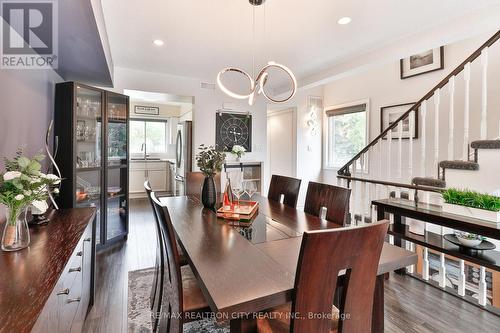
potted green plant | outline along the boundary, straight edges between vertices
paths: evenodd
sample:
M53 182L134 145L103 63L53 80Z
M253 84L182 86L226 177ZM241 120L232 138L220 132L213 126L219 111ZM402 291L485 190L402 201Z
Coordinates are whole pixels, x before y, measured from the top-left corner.
M23 156L23 149L19 148L14 158L10 160L5 158L5 171L0 176L0 203L5 205L7 209L6 214L6 221L2 237L1 249L5 251L16 251L27 247L30 242L30 238L29 231L26 219L26 214L29 207L33 206L39 211L45 211L48 207L46 201L49 195L49 190L53 193L57 193L59 189L51 187L61 182L60 178L52 174L45 174L41 172L41 161L45 158L40 153L31 158Z
M495 223L495 224L500 223L500 197L493 195L480 193L475 191L450 188L442 193L444 201L443 207L443 211L455 214L471 217L488 221Z
M226 156L223 152L218 151L212 146L206 146L203 144L198 147L199 151L196 157L197 165L205 177L202 189L201 198L204 207L212 209L215 207L217 200L217 193L214 180L214 176L219 172L220 172Z

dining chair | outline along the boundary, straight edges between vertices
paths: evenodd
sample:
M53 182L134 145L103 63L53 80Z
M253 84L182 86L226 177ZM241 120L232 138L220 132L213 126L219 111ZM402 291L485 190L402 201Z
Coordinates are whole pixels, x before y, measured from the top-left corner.
M283 202L284 204L293 208L296 208L299 194L300 190L301 180L299 179L284 176L276 175L272 175L272 177L268 193L268 198L274 201L280 201L281 195L285 196Z
M322 217L322 209L326 208L326 220L342 226L345 226L348 220L350 196L351 190L346 188L325 184L313 182L309 182L308 188L305 201L304 212L320 217Z
M296 272L292 302L270 310L266 316L260 316L257 322L258 333L305 332L326 333L330 332L347 333L372 332L372 314L375 288L378 266L385 236L388 229L389 221L385 220L360 227L353 227L304 232ZM346 278L338 309L332 305L339 274L344 269ZM301 314L301 316L290 316L293 314Z
M202 172L186 172L186 195L201 196L201 191L205 177ZM216 188L217 193L221 193L221 183L220 172L214 176L214 180Z
M151 197L152 189L149 180L144 182L144 188L145 190L152 209L155 222L156 239L157 239L156 253L153 282L152 289L151 287L150 302L151 309L154 313L158 313L160 309L160 305L162 286L161 272L163 271L163 266L164 262L162 246L161 239L161 230L158 217L156 211L154 207L154 203ZM180 262L181 266L189 264L180 247L178 247L180 258ZM157 319L154 317L152 317L152 321L153 333L157 325Z
M155 317L159 318L157 331L163 333L178 333L182 332L184 323L196 320L211 312L210 308L207 303L192 271L189 265L181 266L176 237L167 207L163 207L153 191L150 196L153 202L155 210L159 218L161 233L161 240L164 262L162 274L162 293L160 305L160 310Z

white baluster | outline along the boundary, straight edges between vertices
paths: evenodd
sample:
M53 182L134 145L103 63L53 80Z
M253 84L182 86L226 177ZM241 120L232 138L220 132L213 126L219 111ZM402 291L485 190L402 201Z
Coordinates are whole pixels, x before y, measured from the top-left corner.
M368 218L373 222L372 216L373 217L371 210L371 191L370 189L372 184L371 184L367 182L365 184L365 195L366 193L365 202L365 206L364 204L365 210L365 216Z
M488 71L487 73L488 67L488 48L485 48L481 54L482 76L482 95L481 118L481 140L487 140L487 112L488 100L487 102L488 94L487 90L488 88Z
M454 106L455 84L455 78L454 76L450 78L449 85L450 108L449 115L449 127L448 148L448 160L453 160L454 158Z
M403 126L403 121L401 121L398 126L398 178L400 182L402 178L402 146Z
M364 208L366 192L365 184L361 181L359 184L360 189L359 202L358 201L359 207L359 214L361 218L361 224L365 223L364 222ZM364 156L363 154L360 158L360 162L361 178L363 177L364 167Z
M479 291L479 304L483 306L487 305L487 290L486 275L486 271L484 266L481 266L480 269Z
M413 142L414 144L413 138L414 128L415 122L414 124L415 116L418 111L415 111L410 113L409 118L409 129L410 133L409 140L409 174L410 182L413 177Z
M422 105L421 106L421 115L422 121L421 119L422 124L421 128L422 128L421 149L421 159L420 164L421 162L421 168L420 173L422 177L426 177L426 125L427 105L427 101L423 101Z
M428 252L428 248L424 247L423 249L423 253L422 272L422 278L427 281L429 280L429 265Z
M444 253L441 253L440 256L439 278L439 285L441 288L445 288L446 286L446 274L445 257Z
M463 151L462 156L463 154L463 160L465 161L469 160L468 152L469 138L469 125L470 103L470 90L471 68L471 64L467 63L464 68L465 90L464 113L464 136Z
M435 124L434 137L434 165L436 169L436 171L438 170L439 156L439 116L440 94L440 89L437 89L434 95L435 113ZM437 173L436 178L438 178L439 174L438 175Z
M406 240L405 245L406 250L411 251L409 252L414 252L414 243L407 241ZM408 270L406 271L412 274L413 272L414 274L414 265L411 265L405 268Z
M391 174L392 154L392 131L391 129L388 133L387 138L387 159L386 157L387 163L387 175L386 180L390 181L391 179Z
M464 260L459 260L460 266L459 270L460 269L458 285L458 294L461 296L465 296L465 288L466 284L465 273L465 264Z

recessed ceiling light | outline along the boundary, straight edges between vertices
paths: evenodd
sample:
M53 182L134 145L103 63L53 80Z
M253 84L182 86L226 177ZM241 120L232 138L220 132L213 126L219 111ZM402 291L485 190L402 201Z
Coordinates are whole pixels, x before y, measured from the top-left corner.
M341 25L345 25L351 23L352 19L351 17L343 17L339 19L337 23Z
M157 39L153 41L153 44L157 46L162 46L164 45L164 41L159 39Z

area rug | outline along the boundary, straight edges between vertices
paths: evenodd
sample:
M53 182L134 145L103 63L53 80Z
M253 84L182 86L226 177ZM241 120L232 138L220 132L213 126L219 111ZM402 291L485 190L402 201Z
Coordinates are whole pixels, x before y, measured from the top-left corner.
M154 271L154 267L141 270L133 271L129 272L128 279L128 333L152 333L151 322L150 297L151 287L153 283ZM215 321L208 319L197 321L184 324L184 328L183 333L229 333L229 329L228 325L215 323Z

